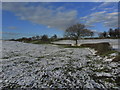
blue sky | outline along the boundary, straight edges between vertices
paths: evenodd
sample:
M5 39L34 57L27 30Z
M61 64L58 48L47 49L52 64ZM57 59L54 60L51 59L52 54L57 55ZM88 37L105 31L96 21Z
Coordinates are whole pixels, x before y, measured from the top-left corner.
M8 2L4 2L3 4L2 2L2 30L3 38L6 39L14 38L27 37L31 37L31 36L47 34L49 36L56 34L60 37L62 37L66 28L77 23L82 23L86 25L86 28L93 30L95 32L109 31L109 28L116 28L118 23L117 24L118 18L118 3L112 2L50 2L52 3L47 2L43 3L44 2L34 3L36 2L27 3L23 2L23 3Z

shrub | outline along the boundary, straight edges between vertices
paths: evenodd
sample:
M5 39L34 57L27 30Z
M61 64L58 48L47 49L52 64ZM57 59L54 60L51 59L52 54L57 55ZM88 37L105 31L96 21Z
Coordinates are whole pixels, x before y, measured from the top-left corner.
M102 55L106 53L107 53L112 50L112 49L109 43L107 42L102 42L104 43L100 43L86 44L82 44L81 47L89 47L95 49L97 52L97 54Z
M120 53L111 61L116 62L120 61Z

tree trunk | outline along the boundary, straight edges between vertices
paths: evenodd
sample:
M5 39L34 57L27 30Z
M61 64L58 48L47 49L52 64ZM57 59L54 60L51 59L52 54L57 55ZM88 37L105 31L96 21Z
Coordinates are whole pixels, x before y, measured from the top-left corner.
M77 38L76 41L75 39L76 43L75 45L77 46L78 44Z

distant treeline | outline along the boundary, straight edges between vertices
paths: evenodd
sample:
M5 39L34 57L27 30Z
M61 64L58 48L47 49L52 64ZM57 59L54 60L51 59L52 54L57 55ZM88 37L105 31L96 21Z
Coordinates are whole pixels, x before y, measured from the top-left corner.
M51 37L48 37L48 35L36 36L31 37L27 38L28 37L24 37L17 39L10 39L11 41L15 41L26 42L37 41L41 42L39 41L48 43L52 41L56 41L58 37L57 36L56 34Z
M110 28L108 32L105 31L101 33L99 33L99 37L102 38L120 38L120 28L114 29Z
M49 37L48 36L48 35L35 36L27 38L28 37L24 37L17 39L11 39L8 41L17 41L29 43L33 43L37 44L46 43L46 44L50 43L54 41L63 40L70 40L72 38L65 38L67 37L62 38L58 38L58 37L55 33L53 36Z
M35 36L31 37L27 38L28 37L24 37L17 39L10 39L10 41L15 41L26 42L30 43L29 42L35 41L35 43L38 43L37 41L39 41L39 43L44 43L49 43L53 41L64 40L69 40L73 39L68 37L58 38L58 37L55 33L53 36L49 37L47 36L49 35ZM120 29L119 28L115 29L111 29L111 27L107 32L105 31L98 34L99 37L93 37L94 35L94 33L92 33L91 37L85 37L82 39L101 39L105 38L103 39L109 38L116 39L120 38Z

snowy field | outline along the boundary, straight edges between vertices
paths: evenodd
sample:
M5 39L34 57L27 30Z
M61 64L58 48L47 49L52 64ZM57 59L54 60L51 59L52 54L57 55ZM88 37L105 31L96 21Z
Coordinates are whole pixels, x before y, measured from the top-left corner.
M1 71L0 76L2 79L1 81L0 79L1 87L8 88L14 88L18 90L18 88L86 88L92 88L92 90L97 89L102 89L102 90L110 88L115 88L119 90L120 88L120 81L119 83L120 77L120 63L118 62L110 62L110 60L105 57L105 58L100 57L93 54L94 50L86 48L64 48L56 45L52 45L48 44L44 45L29 44L20 42L8 41L3 41L2 46L2 57L1 61L2 65L2 73Z

